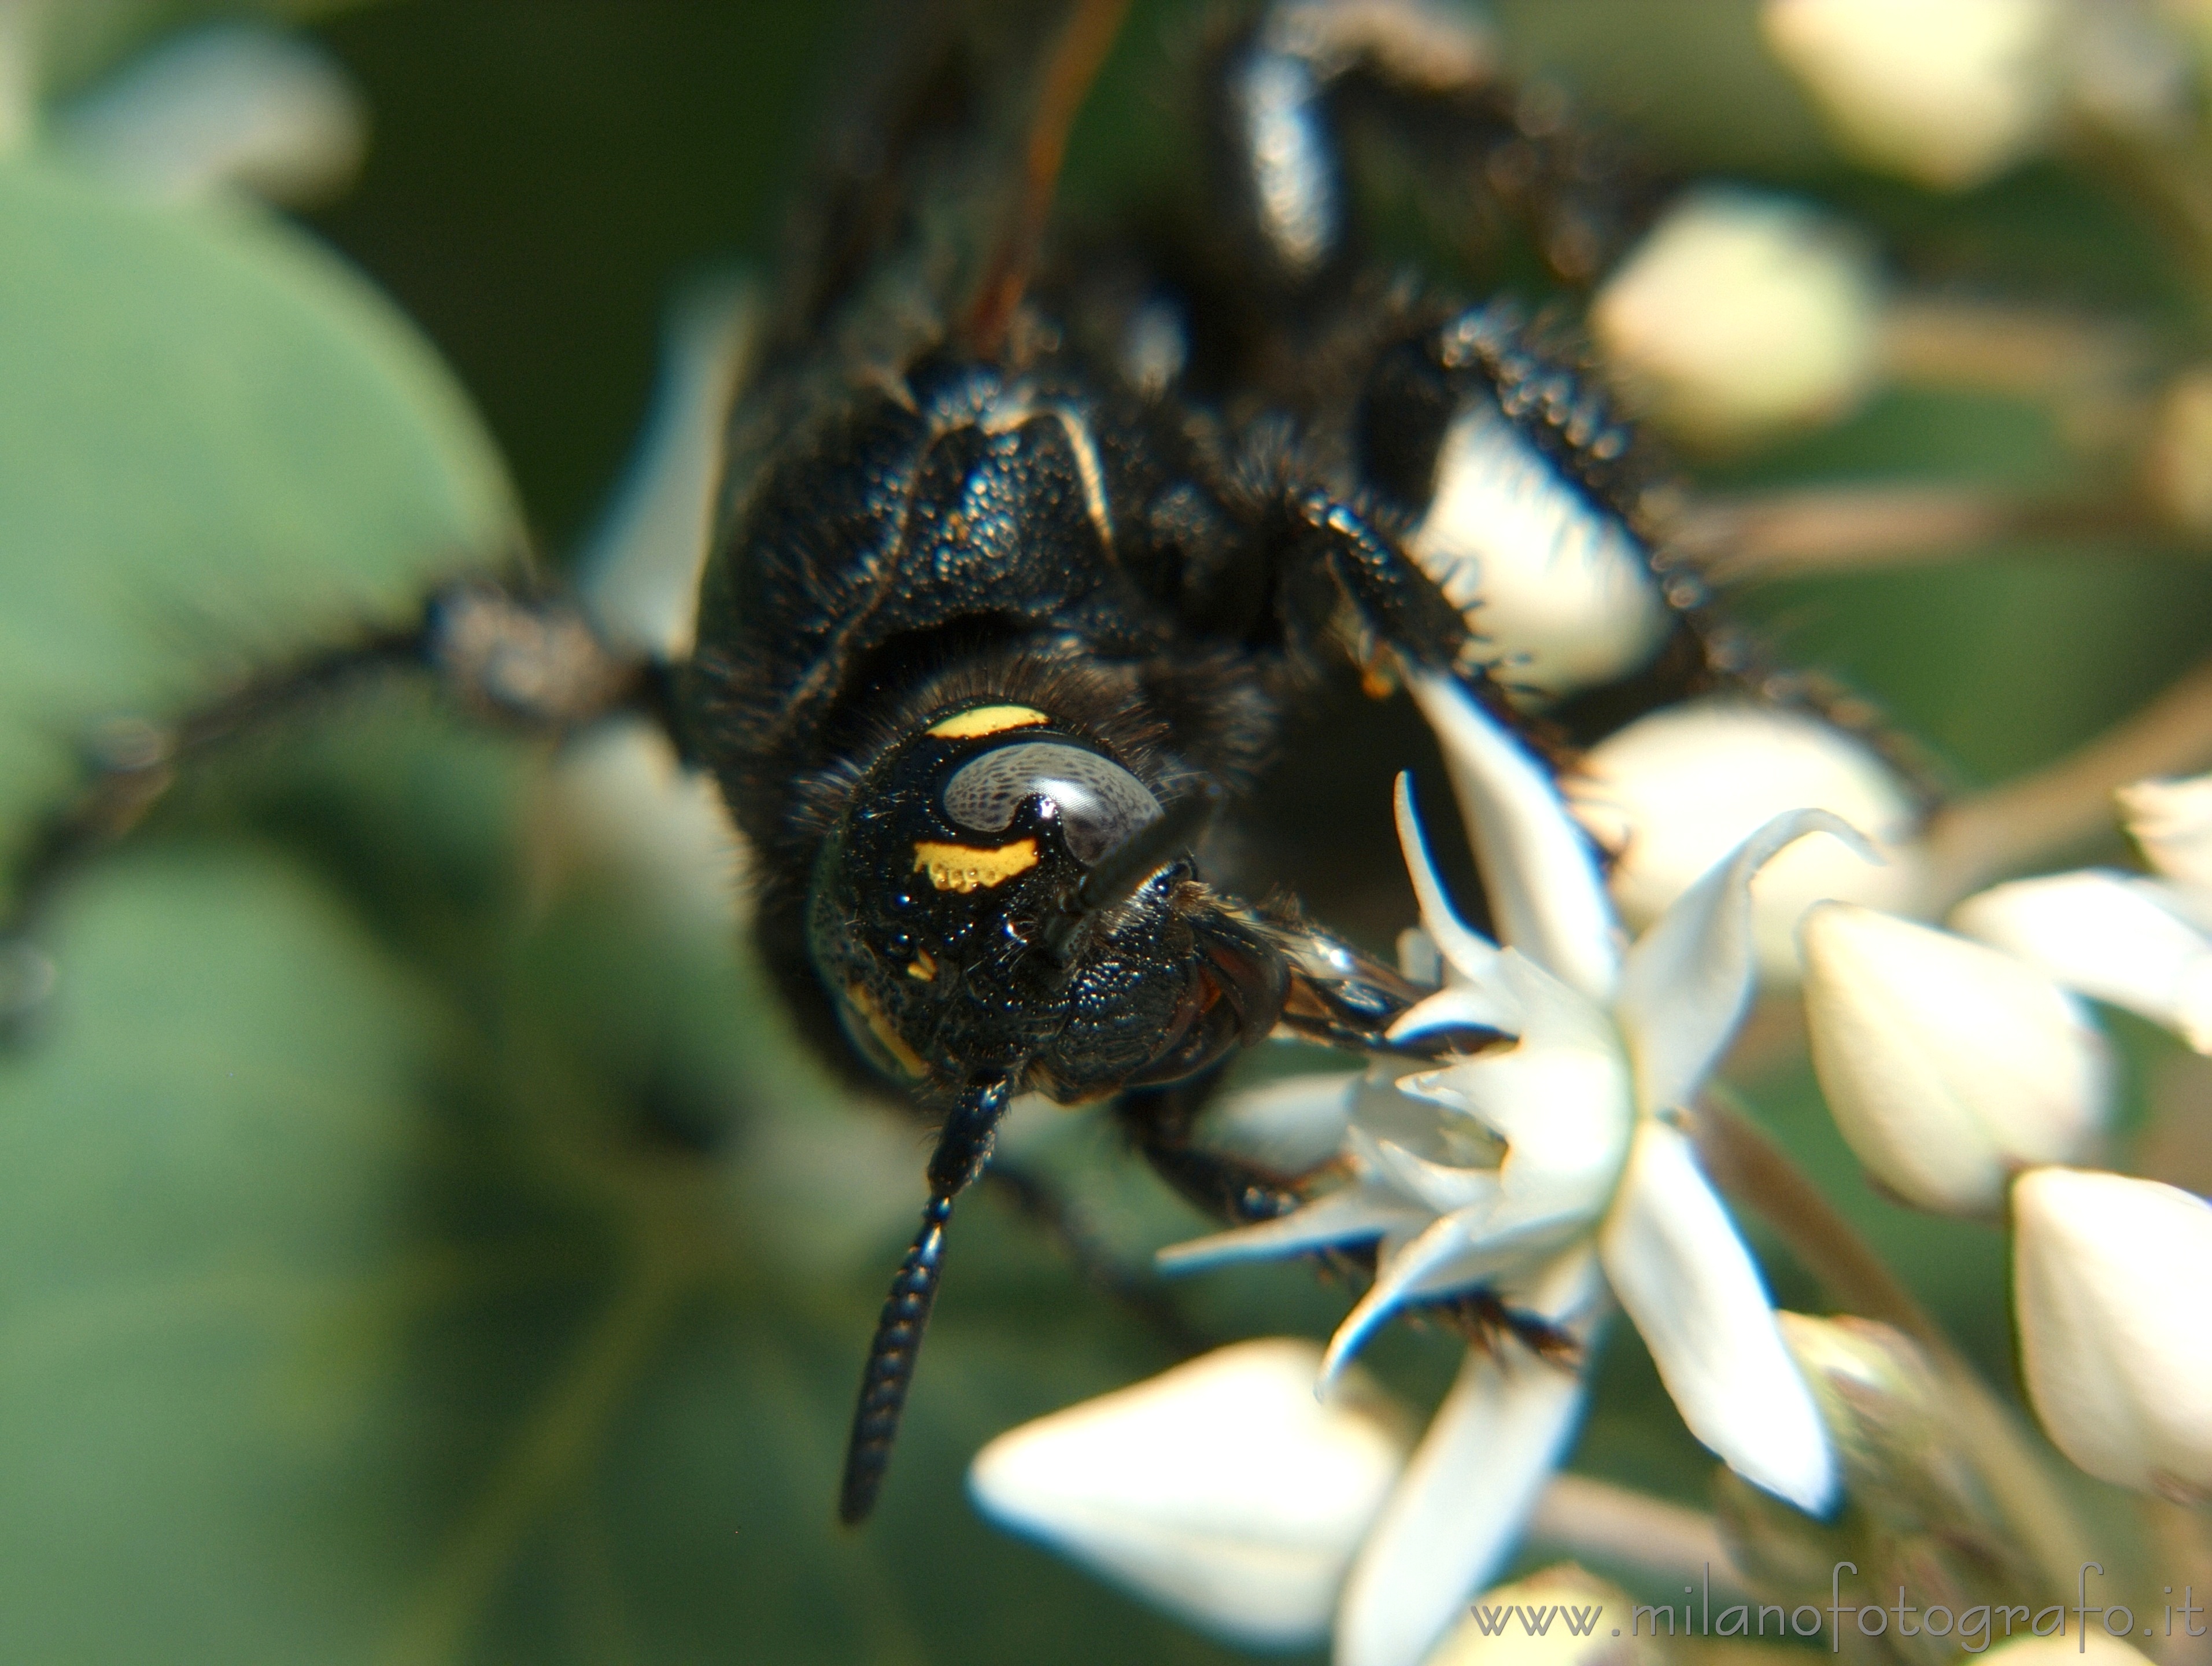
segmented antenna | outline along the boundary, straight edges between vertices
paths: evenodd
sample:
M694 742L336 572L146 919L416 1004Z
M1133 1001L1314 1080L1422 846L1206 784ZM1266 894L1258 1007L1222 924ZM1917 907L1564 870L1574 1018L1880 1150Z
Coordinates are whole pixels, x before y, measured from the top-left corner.
M839 1510L842 1522L855 1526L866 1520L874 1506L896 1438L939 1282L953 1198L980 1176L990 1156L998 1123L1011 1099L1011 1085L1004 1079L969 1091L940 1132L927 1171L932 1190L919 1230L892 1283L872 1340L847 1449Z

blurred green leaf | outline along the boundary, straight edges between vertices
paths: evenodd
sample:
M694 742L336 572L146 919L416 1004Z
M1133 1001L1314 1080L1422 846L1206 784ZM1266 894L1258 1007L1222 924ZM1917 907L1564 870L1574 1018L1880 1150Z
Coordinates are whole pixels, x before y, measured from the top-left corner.
M1127 1320L1085 1298L1033 1232L982 1195L963 1210L949 1290L884 1512L862 1535L838 1530L830 1508L859 1357L920 1186L912 1130L831 1098L817 1076L763 1059L758 1033L726 1038L761 993L680 940L642 936L605 892L558 907L511 938L507 977L460 1001L392 952L289 861L185 847L119 858L71 897L56 942L70 973L47 1046L0 1063L0 1417L12 1450L0 1529L0 1658L222 1663L757 1659L790 1663L1035 1658L1206 1662L1226 1657L1043 1556L990 1534L958 1500L968 1456L1000 1429L1166 1362ZM726 1160L654 1140L635 1123L623 1054L657 941L663 1021L716 1025L755 1082Z
M0 166L0 844L14 845L25 817L64 795L76 780L75 749L88 721L122 712L167 714L224 675L410 613L431 579L501 552L515 540L515 515L500 463L462 396L412 331L357 277L305 238L248 210L189 211L138 204L27 161Z

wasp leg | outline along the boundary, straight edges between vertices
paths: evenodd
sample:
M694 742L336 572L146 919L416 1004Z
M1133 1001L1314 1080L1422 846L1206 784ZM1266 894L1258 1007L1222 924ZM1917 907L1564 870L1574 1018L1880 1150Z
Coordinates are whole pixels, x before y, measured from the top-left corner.
M1492 42L1481 28L1422 0L1380 0L1352 7L1319 0L1275 0L1216 58L1211 80L1216 171L1230 222L1243 228L1252 260L1279 295L1320 300L1342 287L1359 262L1344 159L1346 131L1357 128L1395 142L1405 161L1420 170L1449 216L1479 241L1503 216L1525 222L1544 260L1565 282L1591 283L1646 225L1668 187L1622 146L1569 120L1559 98L1544 88L1517 87L1501 76Z
M1387 678L1386 648L1423 667L1477 676L1469 656L1473 638L1465 618L1428 575L1387 539L1361 512L1319 491L1297 494L1291 508L1301 529L1299 557L1332 580L1334 591L1350 605L1359 623L1359 640L1352 645L1356 660L1372 675Z
M137 825L184 770L233 742L383 676L428 672L473 714L527 730L562 733L622 708L641 709L672 728L659 668L623 658L604 646L576 607L562 599L521 597L488 583L472 582L438 593L408 627L371 635L253 679L168 725L128 718L104 725L88 749L88 779L74 801L46 819L13 865L6 902L0 908L0 1037L33 1018L52 982L51 964L33 944L46 910L72 874Z
M840 1519L849 1526L861 1523L872 1511L885 1472L939 1287L953 1200L981 1175L988 1161L998 1123L1011 1099L1011 1085L1004 1079L969 1091L941 1130L927 1170L931 1192L919 1230L892 1282L872 1342L847 1448L839 1509Z
M1211 1340L1193 1327L1163 1292L1155 1276L1123 1261L1099 1241L1064 1191L1045 1177L1007 1162L994 1163L985 1177L987 1183L1006 1195L1024 1216L1049 1235L1086 1285L1133 1312L1181 1356L1194 1355L1212 1345Z
M1218 1079L1218 1072L1175 1084L1125 1093L1115 1104L1115 1114L1142 1157L1174 1190L1208 1214L1239 1225L1273 1219L1293 1210L1304 1201L1297 1189L1299 1178L1199 1145L1194 1136L1198 1117Z

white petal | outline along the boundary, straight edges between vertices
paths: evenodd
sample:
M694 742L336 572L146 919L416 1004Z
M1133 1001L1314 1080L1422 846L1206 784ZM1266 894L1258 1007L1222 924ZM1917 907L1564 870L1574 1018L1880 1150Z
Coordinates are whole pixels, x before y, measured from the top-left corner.
M1873 840L1884 860L1870 865L1856 850L1830 840L1809 841L1785 852L1759 873L1752 888L1761 976L1772 987L1794 982L1797 975L1795 934L1797 919L1814 902L1836 897L1909 915L1918 909L1927 866L1916 844L1918 808L1893 768L1861 739L1815 715L1730 696L1715 696L1670 707L1638 720L1600 743L1562 785L1574 813L1601 848L1618 854L1608 880L1622 917L1632 929L1646 929L1673 902L1772 818L1806 806L1830 810Z
M1318 1351L1302 1339L1238 1343L1183 1365L1156 1378L1028 1424L997 1438L974 1460L969 1486L979 1509L1001 1524L1038 1538L1190 1622L1252 1646L1284 1647L1310 1644L1323 1634L1347 1565L1401 1469L1406 1448L1402 1414L1370 1391L1346 1390L1322 1403L1312 1393Z
M2078 1466L2107 1481L2201 1505L2212 1499L2212 1204L2172 1186L2106 1173L2050 1167L2025 1174L2014 1188L2015 1288L2024 1376L2032 1402L2054 1441Z
M2119 790L2116 794L2125 825L2153 866L2164 876L2199 892L2212 895L2212 775L2179 781L2145 781Z
M1506 1006L1500 999L1502 985L1485 988L1456 980L1449 986L1419 1001L1406 1010L1389 1029L1388 1037L1394 1042L1409 1042L1443 1030L1490 1030L1508 1037L1519 1034L1523 1018L1517 1008Z
M325 200L343 191L357 173L368 143L365 101L339 63L308 40L240 21L185 32L153 49L57 113L53 136L72 161L131 189L175 202L208 196L226 186L241 187L277 202L301 204Z
M675 661L688 656L696 634L697 594L717 506L730 406L759 344L763 310L757 283L725 276L701 282L672 305L664 325L660 368L649 414L622 478L579 559L578 587L595 623L616 645Z
M1778 57L1808 85L1842 143L1860 158L1941 188L1963 188L1981 183L2039 146L2057 112L2062 11L2056 0L1768 0L1762 18L1766 40Z
M1472 1168L1428 1160L1393 1141L1383 1140L1371 1145L1372 1160L1381 1177L1398 1191L1442 1214L1453 1213L1477 1203L1488 1204L1497 1201L1500 1178L1495 1168Z
M1798 199L1736 188L1705 187L1680 198L1601 287L1591 305L1590 325L1609 371L1663 429L1709 447L1732 445L1844 414L1869 392L1879 365L1881 286L1867 240L1851 228Z
M1663 1380L1691 1432L1744 1477L1808 1511L1824 1511L1834 1499L1838 1482L1835 1461L1812 1397L1781 1338L1765 1290L1741 1240L1696 1164L1685 1136L1662 1122L1642 1122L1618 1201L1600 1238L1600 1252L1613 1290L1644 1340Z
M1324 1383L1342 1369L1370 1334L1407 1300L1484 1286L1508 1275L1525 1275L1549 1263L1585 1232L1587 1221L1580 1216L1552 1214L1509 1201L1495 1207L1474 1206L1439 1219L1403 1245L1386 1246L1378 1276L1331 1338L1321 1370Z
M1510 1049L1490 1051L1401 1078L1398 1085L1403 1091L1462 1109L1508 1142L1522 1168L1571 1174L1601 1171L1607 1194L1634 1116L1629 1071L1615 1026L1596 1006L1515 951L1504 962L1507 980L1524 1015L1522 1040Z
M1448 1024L1471 1025L1516 1035L1520 1027L1520 1011L1499 970L1499 949L1486 938L1464 925L1453 912L1431 860L1414 809L1410 775L1401 772L1395 781L1394 806L1401 851L1415 891L1425 932L1455 975L1449 988L1406 1012L1391 1029L1391 1039L1401 1039Z
M1951 917L1954 928L2027 959L2068 988L2137 1012L2166 1026L2200 1052L2212 1051L2212 945L2200 931L2178 915L2169 893L2160 883L2108 871L2089 870L2000 885L1960 903Z
M1417 1666L1512 1550L1537 1496L1571 1433L1584 1397L1580 1377L1513 1347L1498 1355L1471 1349L1450 1391L1362 1549L1344 1591L1336 1626L1334 1666Z
M1301 1073L1217 1097L1200 1116L1195 1139L1206 1151L1231 1156L1282 1175L1300 1177L1329 1161L1341 1146L1363 1071Z
M1435 467L1435 485L1425 515L1407 541L1407 550L1482 636L1486 665L1515 702L1539 707L1560 696L1620 678L1645 664L1668 633L1672 620L1645 550L1618 515L1601 505L1509 420L1487 387L1469 395L1446 429Z
M1686 1106L1728 1043L1750 999L1756 974L1751 886L1754 876L1787 846L1812 833L1829 833L1870 860L1878 860L1863 835L1825 809L1800 809L1772 818L1681 895L1632 947L1626 959L1615 1012L1628 1043L1636 1073L1638 1109L1647 1113Z
M1472 837L1502 939L1566 984L1595 1000L1609 999L1620 970L1615 926L1589 843L1566 813L1546 769L1450 678L1414 672L1408 685L1439 740Z
M1156 1262L1164 1272L1183 1273L1239 1261L1299 1254L1338 1244L1369 1240L1396 1229L1419 1230L1432 1218L1432 1213L1378 1187L1364 1184L1345 1187L1280 1218L1164 1248L1158 1252Z
M1923 1208L1973 1216L1996 1213L2012 1175L2023 1166L2079 1159L2097 1144L2112 1096L2112 1070L2104 1039L2075 1001L2026 963L1979 943L1850 904L1825 903L1808 912L1803 923L1804 994L1813 1061L1837 1125L1867 1169L1894 1194Z

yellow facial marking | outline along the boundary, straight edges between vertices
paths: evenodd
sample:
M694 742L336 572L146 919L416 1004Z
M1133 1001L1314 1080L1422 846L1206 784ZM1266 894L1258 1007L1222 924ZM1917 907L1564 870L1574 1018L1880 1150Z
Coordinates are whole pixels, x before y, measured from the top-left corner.
M980 706L950 716L930 727L927 733L934 737L959 739L984 737L1012 730L1045 724L1050 721L1046 714L1018 703Z
M848 986L846 995L850 1006L863 1018L869 1031L885 1051L907 1073L918 1078L926 1074L927 1067L923 1060L899 1035L864 985L855 982Z
M957 844L922 841L915 843L914 871L927 873L934 889L966 894L980 888L993 888L1037 865L1040 859L1036 840L1026 838L994 848L981 848Z
M938 970L938 963L927 950L918 951L915 958L906 969L908 976L921 982L933 982Z

